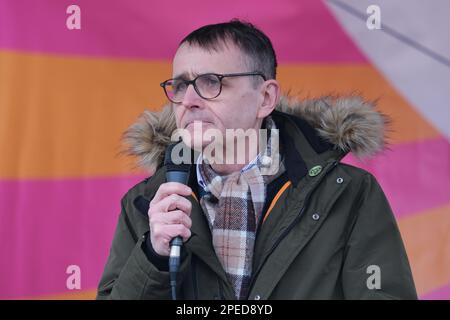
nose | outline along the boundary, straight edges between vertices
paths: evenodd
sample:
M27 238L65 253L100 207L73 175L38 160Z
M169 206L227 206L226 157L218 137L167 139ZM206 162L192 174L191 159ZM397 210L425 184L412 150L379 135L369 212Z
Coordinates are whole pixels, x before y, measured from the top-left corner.
M187 87L183 100L181 104L186 108L192 108L199 107L201 104L203 99L201 98L195 90L193 85L192 84Z

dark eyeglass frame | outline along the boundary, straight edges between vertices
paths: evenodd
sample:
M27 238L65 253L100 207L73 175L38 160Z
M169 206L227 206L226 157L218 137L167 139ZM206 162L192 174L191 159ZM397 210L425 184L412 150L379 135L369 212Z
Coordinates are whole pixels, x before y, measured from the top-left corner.
M217 98L221 93L223 85L222 82L223 78L229 77L252 76L261 76L265 81L267 80L264 74L255 70L254 72L236 73L224 74L210 73L202 74L197 76L192 80L184 80L179 78L175 78L169 79L161 83L160 84L164 91L167 98L172 102L178 104L183 101L174 101L170 98L166 88L167 82L175 80L182 80L186 86L186 90L192 84L197 94L202 98L206 100L211 100ZM203 96L198 89L196 84L196 80L200 77L208 75L213 75L218 78L220 83L220 87L217 95L213 97L207 98L203 97Z

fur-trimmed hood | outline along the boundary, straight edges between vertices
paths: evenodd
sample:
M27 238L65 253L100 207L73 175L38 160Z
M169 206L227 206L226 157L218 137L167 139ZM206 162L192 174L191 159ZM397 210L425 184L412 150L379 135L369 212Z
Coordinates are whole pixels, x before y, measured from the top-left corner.
M374 103L365 101L359 96L341 97L334 97L328 96L316 99L300 100L283 96L277 106L276 110L297 116L307 121L316 131L318 136L330 143L337 149L344 153L351 152L358 158L366 158L379 152L386 147L386 134L389 121L387 116L376 110ZM170 139L176 127L175 117L170 105L165 105L161 112L144 111L137 121L124 132L123 139L125 145L124 154L136 157L138 166L152 173L163 160L165 148L171 143Z

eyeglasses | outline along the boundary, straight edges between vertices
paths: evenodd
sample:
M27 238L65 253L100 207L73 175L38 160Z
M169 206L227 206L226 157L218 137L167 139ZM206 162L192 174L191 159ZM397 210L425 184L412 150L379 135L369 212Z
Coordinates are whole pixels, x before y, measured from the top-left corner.
M260 72L249 72L247 73L217 74L213 73L202 74L191 80L186 80L178 78L166 80L160 84L169 100L174 103L181 103L183 100L186 92L189 85L192 84L198 95L204 99L209 100L213 99L219 96L222 90L222 79L228 77L253 76L261 76L266 82L266 77Z

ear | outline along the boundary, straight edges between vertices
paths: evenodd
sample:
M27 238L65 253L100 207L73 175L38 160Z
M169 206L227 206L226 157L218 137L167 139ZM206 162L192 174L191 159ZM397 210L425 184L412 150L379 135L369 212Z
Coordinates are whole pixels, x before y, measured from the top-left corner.
M262 84L261 89L262 102L259 108L258 112L257 117L262 119L269 115L275 108L279 101L280 97L280 85L275 79L271 79L266 81Z

